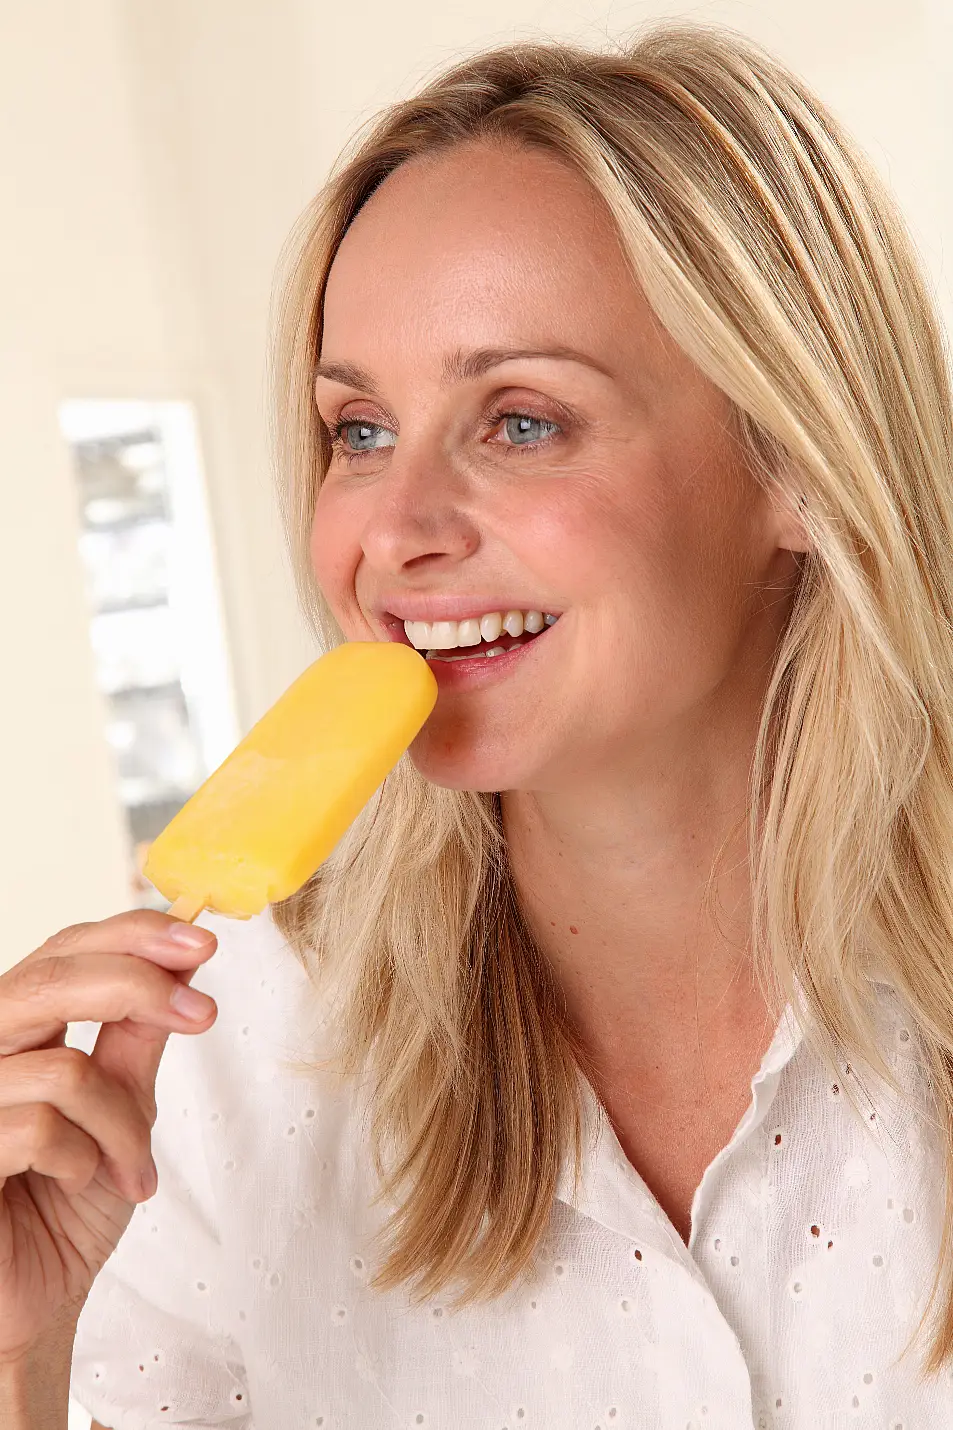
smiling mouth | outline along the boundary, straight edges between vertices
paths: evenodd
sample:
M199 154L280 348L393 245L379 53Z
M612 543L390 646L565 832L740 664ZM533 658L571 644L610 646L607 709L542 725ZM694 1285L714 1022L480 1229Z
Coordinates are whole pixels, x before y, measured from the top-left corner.
M386 623L389 638L417 650L430 664L436 661L451 663L464 660L489 659L503 655L532 642L559 622L560 616L547 616L543 628L537 632L524 631L515 637L505 630L491 642L484 639L472 646L443 649L429 649L415 646L407 635L403 619L390 615Z
M551 627L544 627L542 631L535 633L525 632L518 637L514 637L505 632L492 641L481 640L479 644L473 646L456 648L452 650L429 650L421 652L429 662L440 661L452 662L460 660L479 658L488 659L507 653L512 650L535 640Z

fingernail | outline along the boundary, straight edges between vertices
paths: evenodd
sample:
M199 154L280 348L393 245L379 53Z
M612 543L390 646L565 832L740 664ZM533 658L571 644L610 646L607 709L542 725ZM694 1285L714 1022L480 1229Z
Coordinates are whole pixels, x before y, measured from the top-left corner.
M214 1010L214 1001L202 992L184 984L179 984L173 991L170 998L171 1007L183 1016L194 1021L204 1021Z
M157 1170L154 1163L154 1160L150 1159L150 1166L140 1174L141 1189L144 1197L149 1198L153 1196L157 1190L158 1182Z
M170 927L164 932L163 937L182 946L196 948L206 945L211 937L210 933L206 930L188 925L184 923L179 923Z

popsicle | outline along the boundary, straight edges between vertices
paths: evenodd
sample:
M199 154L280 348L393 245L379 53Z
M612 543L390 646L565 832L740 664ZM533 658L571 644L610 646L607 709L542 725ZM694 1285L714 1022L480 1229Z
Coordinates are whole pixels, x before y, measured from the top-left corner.
M439 686L420 652L397 641L345 643L319 658L288 689L174 817L150 847L143 873L172 904L170 913L191 923L203 909L245 919L297 891L320 866L421 729L436 703Z

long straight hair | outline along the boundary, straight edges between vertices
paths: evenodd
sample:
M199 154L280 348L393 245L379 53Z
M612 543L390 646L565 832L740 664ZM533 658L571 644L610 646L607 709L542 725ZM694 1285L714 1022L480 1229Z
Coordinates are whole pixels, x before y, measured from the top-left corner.
M861 150L808 86L753 41L723 26L658 21L606 53L558 42L509 44L459 61L360 131L288 239L275 309L273 441L300 598L325 649L346 640L311 572L308 530L331 452L312 389L327 274L348 226L375 188L404 161L471 141L545 147L586 178L615 221L633 272L660 323L726 398L755 480L800 505L810 544L766 693L751 772L747 823L753 858L751 952L758 985L778 1012L788 1000L858 1118L868 1114L843 1072L845 1055L906 1096L883 1052L869 977L874 966L894 986L923 1058L928 1112L945 1164L945 1208L936 1275L915 1337L934 1310L926 1375L953 1359L953 875L951 396L943 332L901 213ZM493 1298L533 1271L564 1157L580 1172L583 1122L580 1078L592 1072L522 915L508 865L498 794L434 787L404 756L317 875L274 914L315 984L332 998L337 1039L332 1058L293 1065L304 1071L327 1065L370 1076L373 1157L384 1195L396 1198L373 1287L406 1285L415 1301L438 1294L458 1305Z

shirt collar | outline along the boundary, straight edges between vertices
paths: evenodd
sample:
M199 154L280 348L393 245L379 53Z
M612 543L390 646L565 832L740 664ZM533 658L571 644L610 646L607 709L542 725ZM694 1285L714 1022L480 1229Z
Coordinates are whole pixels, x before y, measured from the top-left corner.
M660 1246L670 1248L675 1232L641 1177L628 1161L609 1120L588 1080L579 1072L583 1143L578 1191L574 1186L574 1170L571 1149L566 1150L557 1180L555 1198L615 1230L630 1234L634 1224L644 1225L648 1214L647 1239L656 1238ZM752 1101L732 1137L734 1143L746 1137L765 1119L781 1076L803 1041L804 1031L791 1002L786 1003L772 1039L751 1082ZM880 988L894 988L891 979L870 974L869 981ZM795 987L802 993L802 984L795 974ZM678 1253L685 1251L679 1240Z

